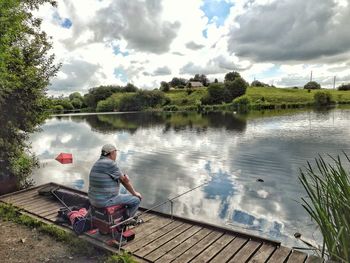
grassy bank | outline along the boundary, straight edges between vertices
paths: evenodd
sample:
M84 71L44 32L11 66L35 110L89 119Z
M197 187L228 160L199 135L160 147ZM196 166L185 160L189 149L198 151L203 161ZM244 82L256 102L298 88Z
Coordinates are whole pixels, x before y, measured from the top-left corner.
M314 94L320 90L293 89L285 88L259 87L248 87L246 94L251 103L251 109L257 110L264 109L277 109L300 108L314 106ZM207 94L206 88L199 88L191 91L185 90L171 90L165 94L170 100L169 106L165 107L165 109L174 110L196 110L199 106L201 98ZM331 95L335 103L340 104L350 104L350 91L327 90ZM214 105L200 105L204 111L215 110L234 110L230 102L226 104Z
M54 239L59 242L62 242L69 247L72 253L77 254L83 254L88 256L92 256L97 254L101 254L101 262L115 263L126 262L132 263L136 262L130 254L125 253L121 255L107 255L106 253L102 254L98 251L89 243L79 238L75 235L64 230L54 225L46 224L42 222L24 214L21 214L19 210L12 206L4 203L0 203L0 218L4 221L10 221L22 225L26 226L32 229L37 229L40 233L51 236Z

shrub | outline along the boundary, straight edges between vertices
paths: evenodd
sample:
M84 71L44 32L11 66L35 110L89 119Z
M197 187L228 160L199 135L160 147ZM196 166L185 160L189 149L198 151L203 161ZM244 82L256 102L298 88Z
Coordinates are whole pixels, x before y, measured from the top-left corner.
M201 100L202 104L219 104L223 102L228 99L229 96L228 95L227 90L224 85L217 83L214 83L210 84L207 90L208 90L208 95L203 97Z
M99 112L108 112L115 111L118 107L118 105L115 98L112 96L106 99L107 100L102 100L97 103L96 111Z
M230 97L230 100L228 101L232 101L232 99L234 99L245 94L248 84L244 79L239 77L240 78L237 78L233 81L226 81L225 83L225 87L227 90Z
M256 87L269 87L269 85L265 83L258 81L259 80L254 80L251 84L251 86Z
M312 81L308 82L308 83L304 85L304 89L309 89L307 90L316 89L321 89L321 85L318 83L314 81Z
M315 103L317 106L321 106L330 105L332 102L332 95L327 91L319 91L314 94L314 99Z
M345 91L350 90L350 83L348 84L343 84L336 89L341 90Z
M56 106L52 106L54 107L52 108L55 113L63 113L64 111L64 107L61 105L54 105Z
M238 78L241 78L240 74L237 72L233 71L228 73L227 73L224 78L225 83L226 82L229 81L233 81Z
M246 95L244 95L240 97L234 99L232 103L238 107L244 108L248 108L250 106L251 102L250 98Z

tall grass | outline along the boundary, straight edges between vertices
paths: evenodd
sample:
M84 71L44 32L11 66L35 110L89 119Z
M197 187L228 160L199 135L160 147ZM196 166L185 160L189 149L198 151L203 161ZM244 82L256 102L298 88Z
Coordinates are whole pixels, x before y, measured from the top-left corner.
M332 260L344 262L350 262L350 173L344 167L339 156L336 158L329 156L334 163L328 163L320 156L316 161L316 166L314 169L309 162L305 170L300 170L300 176L299 178L307 193L308 197L302 199L302 204L311 217L318 225L323 236L323 244L321 254L323 258L327 256ZM346 160L350 163L349 157L344 153Z

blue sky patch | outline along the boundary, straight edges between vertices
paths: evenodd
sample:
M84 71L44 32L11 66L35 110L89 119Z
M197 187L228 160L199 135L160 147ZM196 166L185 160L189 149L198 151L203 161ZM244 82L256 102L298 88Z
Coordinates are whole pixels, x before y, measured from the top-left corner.
M66 18L63 19L58 13L59 12L55 12L53 15L53 19L56 21L57 21L58 24L64 28L65 28L69 29L72 25L72 21L70 19Z
M69 29L72 25L71 19L70 21L68 18L65 18L61 24L62 27Z
M114 54L118 55L119 54L120 54L125 57L126 56L130 55L128 54L130 53L126 51L124 52L121 51L119 46L113 46L113 50Z
M206 29L202 31L202 33L203 37L208 38L208 34L207 33L208 29Z
M274 66L268 69L261 73L254 76L256 80L262 79L265 78L277 77L278 76L281 74L280 67L278 65L274 65Z
M114 73L115 76L123 82L127 82L128 79L126 74L123 68L115 68Z
M204 0L204 2L202 6L201 5L201 9L209 19L209 23L211 23L215 21L217 27L218 26L222 26L224 23L228 15L229 15L230 9L233 5L232 3L228 3L224 0Z

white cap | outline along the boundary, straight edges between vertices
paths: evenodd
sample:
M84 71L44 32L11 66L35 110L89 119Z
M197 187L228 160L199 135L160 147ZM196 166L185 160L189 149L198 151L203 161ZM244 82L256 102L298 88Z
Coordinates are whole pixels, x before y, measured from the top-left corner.
M101 150L101 154L105 156L112 152L117 150L115 146L111 144L107 144L103 146Z

